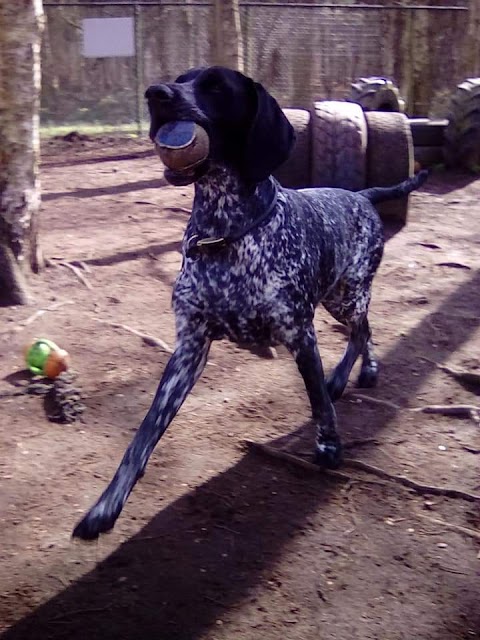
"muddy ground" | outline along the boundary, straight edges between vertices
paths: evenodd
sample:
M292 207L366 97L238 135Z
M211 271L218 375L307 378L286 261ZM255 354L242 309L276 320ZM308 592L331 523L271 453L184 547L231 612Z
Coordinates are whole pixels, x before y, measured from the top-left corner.
M274 360L260 359L227 343L214 344L206 371L160 444L112 533L93 544L73 543L70 537L74 524L105 487L150 402L169 354L116 324L121 324L174 344L174 321L170 306L171 289L180 261L179 247L192 199L192 188L174 188L164 183L161 168L145 143L104 138L99 141L54 142L43 146L42 182L43 188L42 245L50 266L32 280L35 303L30 307L0 307L0 392L4 395L27 382L22 357L23 345L36 336L49 337L69 351L86 407L81 420L67 426L49 421L42 397L26 395L0 397L0 628L2 640L38 639L203 640L328 640L444 640L480 638L480 503L412 489L345 464L343 480L330 477L243 449L245 438L287 449L307 459L314 444L306 395L292 359L282 350ZM451 487L479 495L480 426L473 419L416 412L410 409L427 405L479 404L478 388L464 386L438 365L480 372L480 180L439 171L411 200L409 225L390 239L375 285L370 318L382 367L379 387L368 392L356 390L353 382L337 407L340 429L350 457L429 486ZM317 311L316 326L325 367L330 370L342 352L346 336L324 311ZM78 265L83 279L64 263ZM384 403L359 399L361 393Z

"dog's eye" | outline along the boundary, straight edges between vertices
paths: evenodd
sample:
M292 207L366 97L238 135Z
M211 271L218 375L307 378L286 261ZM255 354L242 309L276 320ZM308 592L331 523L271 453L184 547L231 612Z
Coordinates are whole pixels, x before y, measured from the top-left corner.
M206 78L202 84L205 91L209 93L219 94L224 90L224 86L222 80L217 77L212 75Z

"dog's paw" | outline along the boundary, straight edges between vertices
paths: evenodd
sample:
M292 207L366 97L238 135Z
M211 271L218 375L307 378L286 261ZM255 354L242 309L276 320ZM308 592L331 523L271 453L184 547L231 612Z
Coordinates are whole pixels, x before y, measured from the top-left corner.
M100 502L90 509L90 510L75 527L72 534L72 538L78 538L85 541L89 541L96 540L101 534L106 533L112 530L121 511L123 505L107 505Z
M372 388L376 386L378 379L378 367L377 363L372 363L368 365L361 368L360 374L357 381L357 386L360 388Z
M341 443L338 439L336 440L327 440L317 441L315 453L315 463L322 467L329 469L334 469L339 467L342 461L343 453Z

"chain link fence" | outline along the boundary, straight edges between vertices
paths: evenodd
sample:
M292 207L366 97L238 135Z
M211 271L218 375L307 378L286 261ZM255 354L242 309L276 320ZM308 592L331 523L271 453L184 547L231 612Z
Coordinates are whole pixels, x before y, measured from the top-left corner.
M473 72L471 58L464 36L470 26L471 12L463 2L431 2L427 5L384 5L347 2L291 2L240 2L245 72L266 85L284 107L309 107L314 100L345 98L353 80L361 76L379 75L393 78L407 102L407 110L410 115L444 116L449 96L457 84ZM44 130L62 125L77 129L94 125L120 130L133 125L140 130L147 120L143 98L144 88L153 82L172 79L189 67L213 64L215 60L215 7L213 1L177 1L166 2L44 2L46 21L43 46L41 121ZM134 25L135 55L131 57L84 57L83 52L83 19L131 17Z

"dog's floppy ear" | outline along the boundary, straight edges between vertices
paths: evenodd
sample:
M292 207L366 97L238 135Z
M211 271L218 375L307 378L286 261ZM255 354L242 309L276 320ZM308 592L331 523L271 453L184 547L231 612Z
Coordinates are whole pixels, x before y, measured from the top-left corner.
M250 129L248 133L242 170L243 177L250 183L256 183L265 179L289 157L295 138L294 129L284 114L278 103L265 89L261 84L254 82L253 86L256 94L256 112Z

